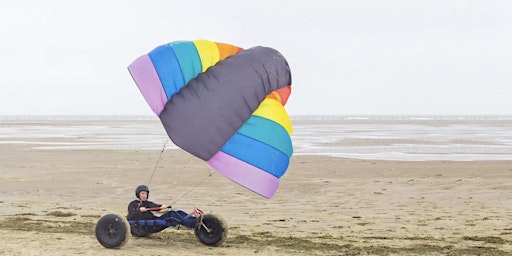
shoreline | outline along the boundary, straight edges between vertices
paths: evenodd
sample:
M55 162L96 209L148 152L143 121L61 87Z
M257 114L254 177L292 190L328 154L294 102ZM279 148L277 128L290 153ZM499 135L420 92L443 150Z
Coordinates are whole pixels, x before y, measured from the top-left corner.
M512 124L512 118L508 120L366 120L294 120L294 133L292 137L294 148L294 155L325 155L345 158L418 161L439 160L512 160L512 134L508 131ZM86 120L82 119L70 120L18 120L3 122L0 126L0 145L16 147L24 146L32 150L73 150L78 149L91 150L98 149L127 150L161 150L165 144L167 149L178 149L170 140L157 117L150 119L121 119L117 120L105 119Z

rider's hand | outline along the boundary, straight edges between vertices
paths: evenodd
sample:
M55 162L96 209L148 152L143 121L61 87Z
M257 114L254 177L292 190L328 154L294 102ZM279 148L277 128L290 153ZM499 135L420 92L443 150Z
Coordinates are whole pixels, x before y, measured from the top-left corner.
M145 212L148 210L144 207L141 207L139 208L140 212Z
M162 205L161 208L164 209L169 209L172 207L169 205Z

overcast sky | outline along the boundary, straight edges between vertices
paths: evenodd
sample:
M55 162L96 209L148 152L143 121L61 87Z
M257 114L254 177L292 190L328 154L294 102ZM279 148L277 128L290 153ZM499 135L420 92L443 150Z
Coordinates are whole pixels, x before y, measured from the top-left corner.
M404 0L400 1L371 0L355 1L264 0L252 1L230 0L201 1L193 0L136 0L96 1L0 0L0 115L153 115L127 71L127 67L134 59L158 46L172 41L202 39L228 43L245 48L260 45L276 48L288 59L292 73L292 94L286 107L290 115L320 114L362 115L512 115L512 1L431 0L425 1Z

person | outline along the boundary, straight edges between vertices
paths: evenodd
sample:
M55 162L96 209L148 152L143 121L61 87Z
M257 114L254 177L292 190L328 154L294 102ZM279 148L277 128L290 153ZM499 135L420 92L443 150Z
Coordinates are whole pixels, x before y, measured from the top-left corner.
M139 185L135 190L136 199L130 202L128 206L128 211L127 220L155 220L159 219L164 220L171 217L171 210L159 216L155 216L149 208L171 209L171 205L159 204L148 200L149 196L149 190L148 186L144 185ZM167 227L153 227L149 232L153 233L158 232L166 228Z
M159 216L154 215L149 208L171 209L172 207L169 205L155 203L148 200L149 196L149 188L145 185L139 185L135 190L135 195L136 199L132 201L128 204L128 214L126 217L129 221L134 220L162 220L174 222L176 221L188 227L196 227L201 222L192 214L187 214L186 212L179 210L170 210ZM138 232L132 228L131 230L132 234L139 234L136 236L144 236L150 233L160 232L169 226L165 225L147 225L149 226L139 227L144 230Z

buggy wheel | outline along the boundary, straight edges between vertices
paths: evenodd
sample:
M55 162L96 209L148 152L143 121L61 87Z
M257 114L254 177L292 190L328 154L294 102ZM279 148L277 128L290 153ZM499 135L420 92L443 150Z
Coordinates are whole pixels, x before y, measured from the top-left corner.
M119 248L123 246L127 242L128 238L128 231L129 227L127 222L123 218L118 215L114 214L107 214L100 218L97 223L95 229L95 235L100 244L106 248Z
M197 226L194 231L195 234L198 240L202 243L209 246L218 246L224 242L227 237L228 233L228 227L224 219L219 216L212 214L205 214L201 216L201 222Z

